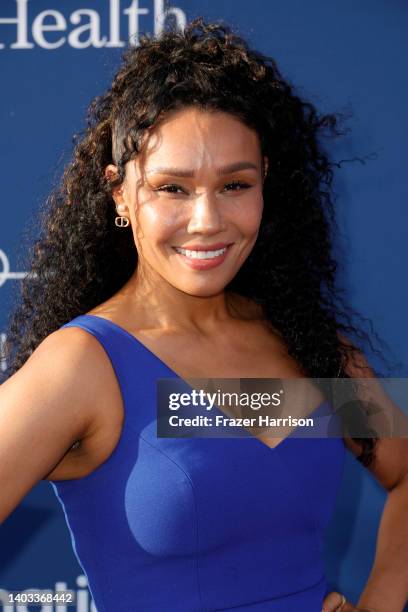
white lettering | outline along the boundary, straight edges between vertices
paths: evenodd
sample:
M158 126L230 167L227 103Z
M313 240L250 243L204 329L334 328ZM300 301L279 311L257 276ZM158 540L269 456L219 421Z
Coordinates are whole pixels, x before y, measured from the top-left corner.
M1 588L0 589L0 604L1 602L3 612L14 612L14 604L9 604L10 600L10 592L5 589Z
M139 8L139 4L138 0L133 0L129 8L124 10L124 14L128 15L128 28L129 44L136 47L139 43L139 15L144 15L149 13L149 10L145 8Z
M77 590L77 612L87 612L89 608L89 595L88 590L85 590L88 585L87 577L84 575L79 575L76 580L77 585L81 588Z
M74 48L81 49L91 46L98 48L103 47L107 41L107 37L100 38L100 16L96 11L89 9L78 9L71 14L70 21L75 25L80 24L82 15L89 17L89 22L73 30L69 33L68 40L69 44ZM89 30L90 35L86 40L80 41L80 35Z
M55 591L63 591L68 589L68 586L66 582L56 582L55 585ZM57 611L60 612L68 612L68 608L65 604L57 603L59 604L55 606ZM71 607L71 612L72 612L72 608Z
M78 575L76 583L81 588L76 591L76 600L75 612L97 612L93 599L89 603L89 591L87 590L88 584L87 578L83 575ZM4 612L28 612L28 606L20 602L9 603L11 593L15 595L18 591L9 591L0 587L0 609ZM53 612L54 609L60 612L66 612L68 608L74 612L75 609L62 603L56 603L55 606L45 604L37 608L38 612ZM67 590L67 583L63 581L55 582L55 588L54 593ZM39 592L39 588L34 589L31 588L19 591L19 593L29 593L33 591ZM40 592L45 594L49 593L54 594L52 589L41 589Z
M160 34L164 29L166 19L169 15L173 15L175 18L179 29L183 28L186 24L186 16L183 10L179 8L175 7L170 7L164 11L164 0L154 0L154 31L155 35Z
M40 47L47 49L55 49L63 45L67 38L62 37L57 41L53 43L46 40L43 35L43 31L57 31L66 30L66 21L63 15L59 11L53 10L45 10L37 15L33 22L32 29L32 34L35 41ZM55 24L44 24L44 19L49 16L55 19Z
M29 25L28 18L27 0L16 0L16 17L0 17L0 25L12 25L16 27L16 41L10 44L10 49L31 49L38 46L44 49L51 50L59 48L66 43L76 49L111 47L124 47L127 43L132 46L139 45L140 17L148 15L150 10L140 6L140 0L132 0L128 8L124 9L121 13L120 0L109 0L109 22L108 26L109 36L101 36L101 17L97 10L86 8L81 8L74 11L66 18L62 12L57 10L47 9L36 15L32 22L31 31L34 43L28 40ZM153 0L154 4L153 14L155 35L159 34L165 29L166 19L172 16L176 21L176 29L181 29L186 26L187 19L183 10L175 6L164 9L164 0ZM45 33L67 31L67 23L77 26L64 36L60 36L57 40L51 41L46 38ZM121 21L122 13L127 18L128 40L121 40ZM5 44L0 42L0 50L5 48ZM4 4L4 0L0 4L0 8ZM51 21L45 22L46 18Z
M110 0L110 37L106 44L106 47L122 47L126 45L120 38L120 0Z
M0 24L17 24L17 41L11 44L9 48L18 49L29 49L35 46L27 41L27 4L28 0L16 0L17 4L17 18L0 18ZM2 49L6 46L0 42L0 49Z

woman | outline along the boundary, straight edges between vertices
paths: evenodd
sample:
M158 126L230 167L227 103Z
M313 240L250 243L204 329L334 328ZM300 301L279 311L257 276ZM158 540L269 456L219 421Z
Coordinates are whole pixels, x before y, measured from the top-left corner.
M158 378L230 378L375 377L364 357L342 332L365 333L352 327L347 310L338 308L330 230L334 221L330 197L331 166L317 143L320 129L337 129L335 115L319 117L313 107L296 96L281 76L274 61L251 49L225 26L205 23L200 17L180 32L166 32L155 38L143 37L138 47L129 48L109 90L91 104L89 123L44 217L44 236L36 242L30 268L37 276L22 283L22 301L11 317L8 337L10 378L0 387L2 411L0 480L3 494L0 504L0 518L4 519L38 480L49 479L64 508L76 555L87 575L98 612L237 610L288 612L300 610L401 612L407 597L406 570L407 544L401 545L404 507L408 496L406 442L401 439L263 439L159 438L156 434L155 384ZM372 574L356 605L336 591L329 592L322 557L322 539L341 479L345 447L355 454L389 491Z

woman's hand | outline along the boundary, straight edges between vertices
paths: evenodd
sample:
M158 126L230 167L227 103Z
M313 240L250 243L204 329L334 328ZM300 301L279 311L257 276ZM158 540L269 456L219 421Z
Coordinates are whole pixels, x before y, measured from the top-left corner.
M333 591L328 594L324 600L323 605L322 612L378 612L373 609L355 607L352 603L347 601L344 595L340 594L339 592Z

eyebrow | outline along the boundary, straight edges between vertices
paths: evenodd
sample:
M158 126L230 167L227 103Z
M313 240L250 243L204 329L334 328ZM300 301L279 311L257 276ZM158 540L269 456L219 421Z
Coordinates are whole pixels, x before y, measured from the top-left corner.
M155 167L148 171L147 174L159 173L181 177L195 177L195 171L190 169L186 169L170 167L163 167ZM258 170L258 166L251 162L247 161L242 161L234 163L216 169L216 175L222 175L232 173L240 170L249 169L253 169Z

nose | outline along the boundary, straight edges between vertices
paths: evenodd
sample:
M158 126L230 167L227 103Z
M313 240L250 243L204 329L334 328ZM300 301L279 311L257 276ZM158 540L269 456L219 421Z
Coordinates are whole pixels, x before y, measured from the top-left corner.
M189 233L216 233L225 229L225 225L221 214L219 201L218 203L215 197L210 194L202 194L194 199L191 203L191 210L187 229Z

